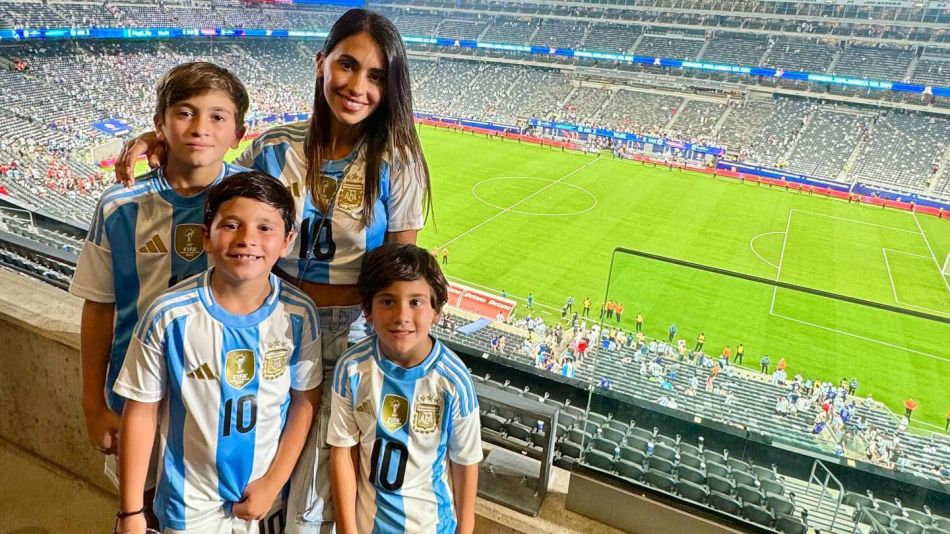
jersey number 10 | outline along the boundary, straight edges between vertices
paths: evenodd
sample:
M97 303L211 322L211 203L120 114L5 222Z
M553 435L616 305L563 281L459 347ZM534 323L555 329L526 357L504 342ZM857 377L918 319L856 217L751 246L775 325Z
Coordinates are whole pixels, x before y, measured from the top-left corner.
M225 403L223 433L224 437L230 436L232 428L232 419L234 419L235 430L240 433L244 434L250 431L256 426L257 414L256 398L255 395L246 395L237 399L236 417L231 417L234 411L234 398L229 398Z
M370 464L371 468L369 478L370 483L389 491L395 491L401 489L404 481L406 468L408 460L408 448L400 442L377 438L372 449ZM394 479L390 480L390 472L394 454L398 454L398 463Z

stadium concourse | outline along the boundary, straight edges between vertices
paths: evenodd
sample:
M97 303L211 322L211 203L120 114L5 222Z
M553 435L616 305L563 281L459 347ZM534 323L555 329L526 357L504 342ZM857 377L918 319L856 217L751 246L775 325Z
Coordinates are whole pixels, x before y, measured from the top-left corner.
M646 154L661 161L686 161L679 147L686 143L723 149L718 159L805 177L848 191L863 189L936 205L950 203L950 98L932 90L950 87L950 14L945 3L786 2L743 0L593 2L393 0L369 5L393 19L407 40L417 113L505 125L535 139L566 141L585 149L613 148L616 155ZM817 380L736 370L699 351L683 354L663 341L580 327L556 340L552 324L497 324L466 335L457 330L474 319L458 312L437 333L469 355L480 383L563 408L557 426L546 429L517 413L486 412L482 416L484 431L516 448L539 449L548 431L557 434L556 465L566 468L591 467L623 487L647 487L742 529L944 533L950 530L950 444L945 435L916 433L879 404ZM9 269L66 288L98 195L115 180L108 166L92 157L93 150L152 127L152 83L173 64L204 58L233 70L250 89L252 134L307 112L311 107L315 55L324 32L343 11L339 6L221 1L0 1L0 30L19 30L23 38L0 40L0 263ZM102 29L195 28L294 30L299 38L178 37L173 39L36 38L43 28ZM662 139L664 143L608 141L531 123L538 120ZM818 458L832 466L837 486L814 477ZM129 133L117 136L92 126L105 120L128 126ZM753 74L754 69L814 73L811 78ZM558 366L552 374L538 356L542 339ZM571 338L589 339L592 355L579 358ZM566 355L576 356L570 379L556 373ZM922 90L888 90L867 80L917 87ZM602 57L556 53L558 49L616 54ZM491 342L501 335L508 340L504 351ZM700 157L697 166L715 165L714 158ZM658 58L647 63L616 56ZM707 64L730 65L737 69L702 68ZM464 47L462 41L495 45Z

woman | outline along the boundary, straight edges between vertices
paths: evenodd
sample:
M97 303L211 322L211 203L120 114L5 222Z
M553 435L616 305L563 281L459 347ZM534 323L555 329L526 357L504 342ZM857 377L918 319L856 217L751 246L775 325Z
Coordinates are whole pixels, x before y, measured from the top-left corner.
M424 211L431 203L428 171L413 121L408 61L399 32L388 19L366 10L352 9L335 22L317 58L317 72L311 120L275 127L263 133L234 163L269 173L288 186L296 199L299 234L289 256L281 259L277 267L283 277L298 284L316 303L319 309L325 377L331 376L336 359L345 349L351 327L360 317L359 296L355 286L364 254L385 242L414 242L424 223ZM325 384L320 412L291 480L287 532L321 532L332 528L333 510L330 498L328 450L325 440L331 388ZM126 145L116 165L120 180L131 181L135 159L150 152L150 162L158 162L163 151L153 134L146 134ZM354 330L354 337L363 337L361 325Z

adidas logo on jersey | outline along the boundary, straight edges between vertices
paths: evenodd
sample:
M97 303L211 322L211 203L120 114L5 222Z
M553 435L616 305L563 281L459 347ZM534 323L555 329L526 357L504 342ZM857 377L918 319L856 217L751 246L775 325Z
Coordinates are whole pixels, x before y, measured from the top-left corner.
M372 408L371 403L367 400L357 406L356 411L358 413L362 413L370 416L375 418L375 414Z
M188 372L186 376L190 378L203 380L216 379L217 378L211 369L208 363L203 363L197 368L192 371Z
M143 246L138 249L139 253L148 254L156 254L167 253L168 251L158 234L156 234Z

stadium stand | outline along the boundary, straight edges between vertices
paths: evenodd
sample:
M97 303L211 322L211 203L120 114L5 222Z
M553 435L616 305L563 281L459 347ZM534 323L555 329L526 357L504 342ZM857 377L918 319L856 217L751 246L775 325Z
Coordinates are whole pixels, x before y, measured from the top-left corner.
M883 48L873 48L862 46L851 46L843 50L835 66L831 70L834 74L856 76L884 80L903 80L907 78L913 57L913 52Z
M766 39L735 36L728 34L722 34L715 37L709 41L703 54L703 58L711 58L718 62L735 65L758 66L769 47Z
M837 178L859 142L867 137L869 117L848 112L839 112L833 109L821 108L811 116L809 122L802 131L796 146L792 150L789 159L789 169L806 175Z
M639 41L633 52L638 55L652 56L694 60L698 58L705 44L703 38L685 38L679 35L654 35L646 34Z
M776 104L774 100L751 99L744 102L732 103L724 113L728 114L727 119L718 132L717 138L722 144L741 156L741 159L749 160L748 154L743 149L751 146L754 140L766 124Z
M670 136L677 139L688 139L702 141L712 140L712 134L719 118L726 108L724 103L693 99L687 99L681 105L666 132Z
M457 17L459 18L447 18L443 20L439 28L439 36L452 39L464 39L473 40L477 39L488 26L486 21L476 19Z
M665 126L672 116L673 110L678 108L683 102L682 98L670 95L628 90L617 90L601 114L601 122L614 130L647 133L653 133L658 132Z
M529 44L534 45L552 47L573 47L581 42L586 31L586 25L578 22L571 22L556 20L543 20L537 30L530 39Z
M854 179L865 182L889 184L907 190L920 190L928 187L928 179L932 177L936 167L945 151L950 135L945 121L939 121L915 114L884 111L880 114L873 127L873 132L857 160L852 175ZM902 147L899 152L891 149L897 146Z
M811 72L825 72L833 62L838 50L835 46L818 41L813 41L801 39L780 38L775 40L764 62L764 66L792 70Z
M537 28L535 24L529 21L510 19L506 17L497 17L490 25L482 35L481 40L489 42L511 43L518 44L526 44Z
M583 41L578 44L580 48L588 50L618 53L628 52L635 42L637 36L633 34L629 26L605 24L596 23L592 25L589 31Z
M807 117L813 110L816 105L798 100L782 99L777 102L767 120L765 125L749 149L750 161L757 162L768 162L781 166L784 162L784 157L802 130Z

